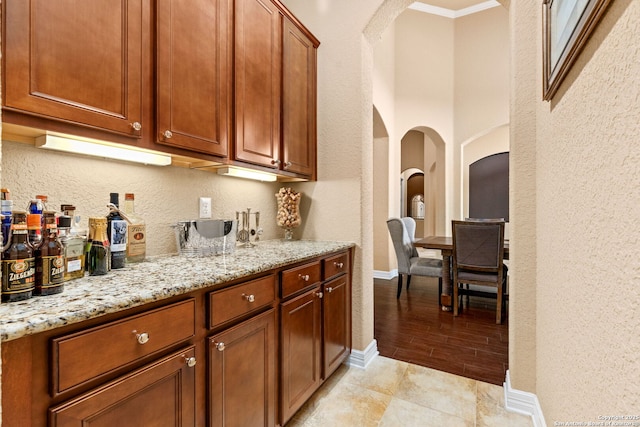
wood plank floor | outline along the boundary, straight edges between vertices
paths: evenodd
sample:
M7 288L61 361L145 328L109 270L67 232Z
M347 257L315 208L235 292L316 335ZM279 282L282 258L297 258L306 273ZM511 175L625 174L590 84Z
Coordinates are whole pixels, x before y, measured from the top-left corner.
M451 312L443 312L438 305L437 278L413 276L410 290L403 289L400 299L396 299L397 279L390 280L374 279L374 310L375 324L374 333L380 354L383 356L498 385L503 384L508 366L508 318L503 314L503 322L500 326L495 323L495 299L488 299L477 297L470 297L469 306L455 319Z

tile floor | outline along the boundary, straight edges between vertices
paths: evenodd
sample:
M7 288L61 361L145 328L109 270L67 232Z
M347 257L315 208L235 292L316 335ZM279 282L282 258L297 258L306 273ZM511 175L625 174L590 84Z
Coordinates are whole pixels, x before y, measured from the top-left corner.
M530 417L506 411L504 407L504 392L502 387L379 356L374 359L366 370L342 366L311 398L286 425L286 427L319 427L331 426L358 427L379 426L383 427L398 426L406 427L419 426L509 427L534 426Z

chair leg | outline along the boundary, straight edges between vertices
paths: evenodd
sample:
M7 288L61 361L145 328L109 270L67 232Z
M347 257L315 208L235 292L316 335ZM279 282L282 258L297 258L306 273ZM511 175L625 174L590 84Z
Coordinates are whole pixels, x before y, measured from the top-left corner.
M441 298L442 294L442 276L438 277L438 305L441 306L442 306Z
M454 316L458 316L459 306L459 302L458 300L459 296L458 287L458 283L453 282L453 314Z
M496 324L501 324L502 322L503 299L503 286L499 285L497 289L497 293L496 320Z
M397 298L398 300L400 296L401 295L402 287L402 275L400 272L398 275Z
M411 281L411 277L413 277L409 274L408 276L407 274L407 278L406 289L409 290L410 283Z

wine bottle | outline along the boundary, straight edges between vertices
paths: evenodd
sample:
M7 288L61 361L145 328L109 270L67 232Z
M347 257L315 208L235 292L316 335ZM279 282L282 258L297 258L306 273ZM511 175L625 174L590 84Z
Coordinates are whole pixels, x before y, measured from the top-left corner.
M146 228L144 220L141 216L136 213L134 205L135 197L133 193L126 193L125 196L124 209L124 213L129 223L127 229L127 249L126 262L140 262L144 260L146 255Z
M126 255L127 243L127 223L120 214L119 207L119 197L118 193L110 193L110 212L107 216L107 234L110 242L111 258L111 268L114 269L124 268Z

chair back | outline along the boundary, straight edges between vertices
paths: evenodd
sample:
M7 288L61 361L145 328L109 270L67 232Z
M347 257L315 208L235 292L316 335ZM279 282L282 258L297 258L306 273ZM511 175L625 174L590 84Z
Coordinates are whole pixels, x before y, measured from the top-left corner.
M387 225L393 244L396 255L398 267L398 273L403 274L409 274L411 263L411 259L416 250L413 244L413 239L410 237L404 222L402 218L391 218L387 220Z
M454 268L480 272L493 273L501 273L503 268L504 248L504 229L505 225L504 221L457 221L452 221L453 245L453 258Z

